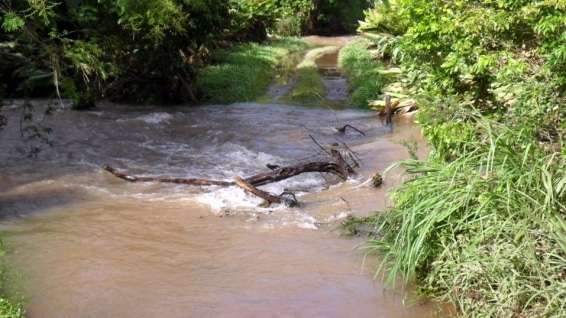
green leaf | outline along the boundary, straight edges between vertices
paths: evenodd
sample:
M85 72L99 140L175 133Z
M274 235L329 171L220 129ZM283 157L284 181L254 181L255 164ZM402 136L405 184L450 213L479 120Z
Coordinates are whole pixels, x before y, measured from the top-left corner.
M14 12L12 11L7 11L4 16L4 20L2 24L2 29L7 32L12 32L17 31L23 28L25 24L25 23L24 19L19 16Z

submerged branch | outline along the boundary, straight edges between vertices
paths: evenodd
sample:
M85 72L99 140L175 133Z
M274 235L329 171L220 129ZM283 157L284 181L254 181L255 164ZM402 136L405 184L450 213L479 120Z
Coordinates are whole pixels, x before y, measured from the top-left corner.
M337 131L343 134L345 133L347 128L349 128L355 131L363 136L366 136L366 133L359 129L349 124L347 124L343 126L335 129L337 130Z
M334 155L336 162L313 162L285 167L279 167L271 171L254 175L244 179L248 183L256 187L284 180L304 173L317 172L331 173L338 176L344 180L348 178L350 169L344 169L344 159L338 154ZM153 182L170 183L200 186L232 186L237 184L234 182L193 178L148 177L146 176L133 176L119 171L105 164L102 168L119 178L129 182Z
M170 183L190 185L199 186L230 186L235 184L232 182L193 178L180 178L158 177L133 176L120 172L113 168L107 165L103 165L103 169L109 172L115 176L126 181L131 182L153 182Z

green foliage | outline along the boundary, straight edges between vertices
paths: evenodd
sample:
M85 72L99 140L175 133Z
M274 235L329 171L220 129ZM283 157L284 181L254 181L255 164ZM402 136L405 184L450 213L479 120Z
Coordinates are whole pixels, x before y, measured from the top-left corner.
M380 240L371 240L370 245L384 256L391 278L401 274L406 280L417 279L422 290L444 302L452 302L462 314L477 317L510 317L518 315L528 317L560 317L566 308L566 280L563 275L566 267L566 256L564 212L566 208L566 161L555 154L550 154L538 149L537 143L525 144L518 132L500 124L482 120L475 127L476 141L469 140L468 148L459 152L459 157L448 163L443 160L409 161L401 163L415 178L394 192L395 209L378 218Z
M118 24L122 25L124 28L142 36L157 40L164 39L166 32L178 33L185 31L184 25L187 23L188 13L183 12L183 8L181 4L171 0L117 0L115 3L118 15Z
M335 1L295 0L126 0L5 0L0 3L0 24L3 31L0 35L0 87L10 96L54 96L72 98L76 106L93 105L95 100L104 97L113 100L139 103L196 101L195 78L199 70L207 64L210 52L228 41L265 41L269 32L290 35L298 35L309 29L309 25L325 19L332 10L345 10L351 8ZM242 71L250 71L249 67Z
M423 161L406 161L402 165L415 177L394 192L395 209L377 219L380 238L369 243L386 257L381 269L388 269L391 278L399 276L416 281L424 292L440 301L453 303L461 314L472 317L561 317L566 309L566 251L565 178L566 164L564 110L564 49L566 6L563 1L423 1L379 1L374 8L366 12L366 20L360 27L376 33L369 36L384 56L400 64L413 89L420 108L418 119L432 148L429 158Z
M13 12L7 11L9 12L6 12L3 18L2 27L6 32L10 32L17 31L23 28L25 24L25 23L24 19L23 19L14 12Z
M398 1L394 0L387 1L382 1L382 3L374 8L369 9L364 11L365 18L360 23L359 30L373 32L382 32L393 35L400 35L405 33L407 24L407 21L404 21L405 17L396 13L399 9Z
M290 93L282 98L283 100L290 103L297 103L303 105L317 104L324 99L325 89L320 75L316 67L305 67L297 69L296 80L296 84Z
M0 55L17 63L0 63L3 75L2 81L8 93L14 96L45 95L46 91L74 99L77 105L91 104L94 99L104 96L117 100L140 102L175 102L192 99L193 93L191 83L207 51L206 47L225 36L225 32L230 22L225 19L228 14L228 2L220 0L211 2L175 0L141 1L122 0L50 1L16 1L8 0L1 3L4 32L0 38L0 42L14 44L0 48ZM55 90L46 90L47 85L55 85ZM13 83L23 83L16 88ZM17 21L16 16L25 22Z
M280 10L272 31L283 36L298 36L302 34L306 24L311 18L315 5L314 0L297 0L293 1L285 0L279 0L279 6Z
M325 87L318 69L316 62L317 60L326 54L330 54L336 52L339 48L332 46L313 48L307 52L302 61L296 66L296 81L292 90L287 95L283 97L283 100L290 103L296 103L304 105L319 104L324 99L325 93Z
M22 309L21 305L14 305L13 303L6 299L2 298L0 298L0 317L5 318L19 318L24 317L24 313Z
M377 59L378 58L367 49L373 44L369 41L364 39L360 39L351 42L341 49L338 59L339 67L344 71L348 78L351 90L351 103L356 106L363 107L368 107L368 101L377 99L382 94L382 90L387 81L380 72L383 68L383 64Z
M293 52L304 50L308 45L299 40L289 38L262 44L252 43L244 44L225 50L218 51L213 57L213 64L204 68L196 79L196 87L203 95L203 100L214 103L228 103L252 101L263 95L271 82L281 59Z
M0 317L5 318L20 318L24 317L24 312L22 304L18 301L15 301L9 297L7 297L7 292L6 288L7 282L7 275L6 268L4 263L5 249L4 244L2 240L0 240Z
M358 25L358 21L362 19L364 10L369 6L370 1L366 0L351 0L347 1L335 0L314 0L314 9L311 18L311 32L318 34L328 35L345 34L351 34L355 32Z
M419 1L397 0L378 3L375 8L366 12L367 19L360 28L377 32L391 32L395 35L402 35L395 44L397 52L397 61L402 63L407 70L424 82L421 87L465 95L485 112L492 112L501 106L491 93L493 89L502 85L503 74L526 78L534 73L542 74L540 67L547 68L557 84L564 85L564 74L554 72L564 67L564 38L566 30L566 13L562 1L542 1L538 2L526 1L482 1L478 4L466 1ZM541 65L545 58L548 63Z

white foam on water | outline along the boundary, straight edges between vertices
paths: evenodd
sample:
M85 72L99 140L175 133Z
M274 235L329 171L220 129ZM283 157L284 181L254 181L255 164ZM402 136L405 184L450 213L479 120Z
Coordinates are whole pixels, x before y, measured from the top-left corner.
M295 220L291 222L283 223L288 225L290 224L298 227L299 228L313 230L318 230L318 226L317 225L318 221L312 216L305 213L299 213L301 214L296 214L296 220Z
M166 122L169 122L173 117L172 115L168 113L159 112L157 113L153 113L135 118L139 120L143 121L149 124L158 124Z
M240 188L232 186L232 187L221 188L213 191L204 193L196 196L196 201L209 207L213 213L218 214L227 208L238 209L256 209L262 203L261 199L250 195Z
M338 221L346 218L352 215L348 212L342 212L340 213L329 216L326 220L327 223L330 223Z
M168 123L174 117L172 114L163 112L156 112L148 114L129 119L118 119L115 121L119 122L132 121L130 120L142 121L149 124L155 124Z

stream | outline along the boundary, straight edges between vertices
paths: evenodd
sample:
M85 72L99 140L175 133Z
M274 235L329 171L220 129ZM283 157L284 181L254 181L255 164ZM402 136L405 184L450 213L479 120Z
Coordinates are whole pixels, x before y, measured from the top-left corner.
M44 124L53 128L53 146L47 147L35 158L26 158L17 120L11 120L0 136L0 229L8 246L8 262L20 277L17 281L25 297L28 317L422 317L433 316L434 305L414 300L406 291L389 287L374 277L377 260L372 257L364 258L364 251L359 249L362 239L341 237L339 222L349 215L366 215L391 206L385 192L403 178L402 172L395 170L388 174L383 187L375 189L362 185L376 171L382 171L395 162L409 157L404 141L420 144L418 153L424 155L426 151L418 127L403 121L396 122L393 128L386 127L372 112L349 108L338 110L277 104L247 103L193 107L128 106L103 103L95 111L81 112L59 109L45 119ZM266 164L291 165L322 156L308 135L313 135L323 144L345 142L362 159L358 174L343 184L314 172L260 188L276 194L290 188L297 192L301 207L291 208L283 206L259 207L261 201L236 187L188 187L183 185L127 183L103 171L100 167L105 163L138 175L189 177L230 180L235 176L248 176L266 170ZM333 73L329 90L343 94L345 81ZM364 131L366 137L349 130L344 136L334 129L349 123ZM9 118L18 116L18 101L8 111ZM46 105L41 101L34 101L40 108Z

